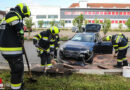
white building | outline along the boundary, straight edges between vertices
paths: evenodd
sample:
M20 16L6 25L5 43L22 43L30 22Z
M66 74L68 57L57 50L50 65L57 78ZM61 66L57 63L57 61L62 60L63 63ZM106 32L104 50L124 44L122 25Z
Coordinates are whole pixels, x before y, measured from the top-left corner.
M29 7L31 11L31 16L34 23L35 23L35 27L38 27L38 21L43 20L44 24L43 27L49 27L49 23L50 21L54 21L58 22L60 19L60 7L56 6L29 6Z

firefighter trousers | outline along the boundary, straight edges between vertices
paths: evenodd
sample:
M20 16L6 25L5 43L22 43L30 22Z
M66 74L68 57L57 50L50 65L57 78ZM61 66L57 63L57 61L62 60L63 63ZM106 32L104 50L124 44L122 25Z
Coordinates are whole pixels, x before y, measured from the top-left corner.
M121 61L119 62L126 61L127 61L126 55L127 53L127 49L129 48L127 48L123 50L119 50L117 57L117 60Z
M11 69L11 84L16 85L14 84L18 85L17 84L21 85L19 86L20 88L23 81L24 68L23 59L22 53L21 55L15 56L3 55L3 56L8 62Z
M41 55L40 53L41 65L44 66L47 64L51 64L51 58L49 53L45 52L44 51Z

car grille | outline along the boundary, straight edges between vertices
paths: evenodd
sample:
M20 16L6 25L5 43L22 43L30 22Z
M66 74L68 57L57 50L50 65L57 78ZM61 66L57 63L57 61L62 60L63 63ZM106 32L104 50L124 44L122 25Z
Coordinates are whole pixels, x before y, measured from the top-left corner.
M64 53L65 56L68 57L79 57L79 51L77 51L65 50Z

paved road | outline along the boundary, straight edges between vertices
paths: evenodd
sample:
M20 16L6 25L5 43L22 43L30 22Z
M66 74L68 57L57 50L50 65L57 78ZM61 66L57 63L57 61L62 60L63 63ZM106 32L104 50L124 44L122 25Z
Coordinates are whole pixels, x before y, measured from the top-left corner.
M36 48L34 46L32 41L25 41L25 47L29 61L31 64L36 64L40 63L40 58L38 57L37 56ZM0 63L7 63L1 55L0 53ZM130 49L129 47L127 55L129 55L130 58ZM25 64L26 62L24 57L24 59ZM129 44L130 46L130 43Z

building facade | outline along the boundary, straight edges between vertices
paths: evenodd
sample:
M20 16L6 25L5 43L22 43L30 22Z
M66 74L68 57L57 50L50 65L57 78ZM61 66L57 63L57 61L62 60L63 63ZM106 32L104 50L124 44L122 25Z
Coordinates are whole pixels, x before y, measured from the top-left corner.
M66 23L66 27L70 27L74 26L72 24L73 19L77 16L81 14L83 15L86 20L88 20L89 23L96 23L94 22L96 18L97 19L101 22L103 22L104 19L110 19L111 21L111 23L113 28L117 28L120 22L121 23L123 24L123 27L127 27L125 26L125 22L126 22L129 17L130 19L130 9L116 9L110 8L112 9L108 8L61 8L61 13L60 15L62 16L60 16L63 21L64 19Z
M1 19L5 16L6 12L5 11L1 11L0 9L0 19Z
M64 19L66 23L65 26L68 27L73 27L72 22L75 17L80 15L81 14L83 15L86 20L88 20L89 23L94 23L95 19L97 19L101 22L103 22L105 18L106 19L110 19L111 21L111 27L113 28L117 28L119 27L119 23L123 25L124 28L126 28L125 22L130 18L130 4L122 4L114 3L116 4L108 3L86 3L88 2L84 0L80 0L79 3L74 3L68 8L61 8L61 12L60 15L62 16L60 16L63 21Z

